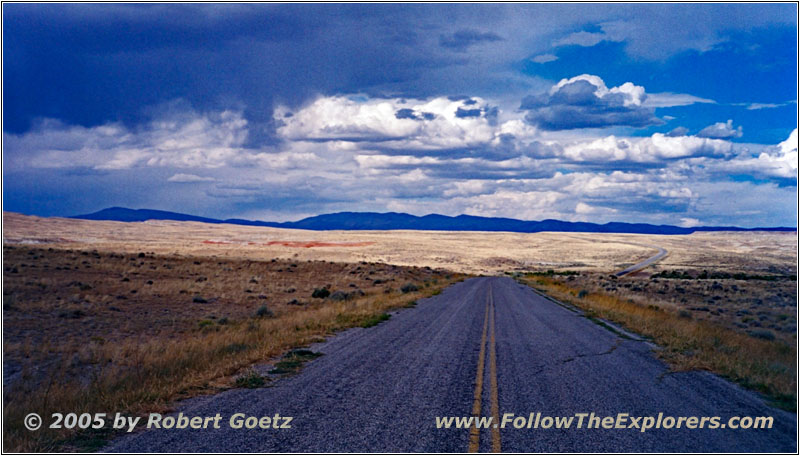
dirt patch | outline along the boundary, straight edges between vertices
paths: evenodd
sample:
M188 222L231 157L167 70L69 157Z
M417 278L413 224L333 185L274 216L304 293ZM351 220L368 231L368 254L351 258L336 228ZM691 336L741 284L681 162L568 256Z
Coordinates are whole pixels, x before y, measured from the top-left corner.
M236 244L252 246L281 246L295 248L335 247L351 247L351 248L368 246L374 244L374 242L333 242L311 241L273 241L258 243L260 242L239 242L223 241L205 240L201 243L208 245L234 245Z
M299 241L271 241L263 244L264 245L278 245L288 247L304 248L325 247L362 247L374 244L374 242L331 242L309 241L305 242Z

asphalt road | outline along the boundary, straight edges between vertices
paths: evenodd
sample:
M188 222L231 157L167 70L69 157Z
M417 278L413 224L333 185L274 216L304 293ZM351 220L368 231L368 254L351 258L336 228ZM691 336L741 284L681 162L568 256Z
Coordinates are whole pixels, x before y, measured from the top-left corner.
M769 407L758 396L706 372L669 373L664 364L654 358L649 344L624 338L506 278L474 278L448 288L441 295L421 301L416 308L403 310L375 328L349 330L314 348L326 354L309 363L299 374L276 381L270 388L231 391L188 401L179 406L180 413L195 416L222 415L221 429L148 430L127 435L113 442L106 450L126 452L465 452L469 450L526 452L796 452L796 415ZM501 416L506 413L527 417L533 412L557 417L592 412L601 417L627 413L633 416L720 416L725 423L730 416L773 416L773 428L760 430L708 429L607 429L563 429L515 429L511 423L502 429L436 429L436 416ZM237 412L255 416L291 416L291 429L230 429L227 418Z
M615 274L620 277L639 270L643 269L665 257L668 252L664 249L660 247L652 246L647 246L660 250L657 254L641 262L635 264Z

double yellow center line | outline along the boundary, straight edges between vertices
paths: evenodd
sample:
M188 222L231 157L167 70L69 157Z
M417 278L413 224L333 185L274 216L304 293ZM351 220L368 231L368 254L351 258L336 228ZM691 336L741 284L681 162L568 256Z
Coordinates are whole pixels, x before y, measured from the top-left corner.
M475 391L472 412L473 419L478 420L481 416L485 363L487 347L487 332L488 339L491 412L493 419L493 425L491 429L492 439L492 452L501 452L501 446L499 424L499 409L497 379L495 321L495 309L491 285L490 283L488 291L480 349L478 360ZM473 453L479 451L480 441L480 430L475 421L475 425L470 429L469 452Z

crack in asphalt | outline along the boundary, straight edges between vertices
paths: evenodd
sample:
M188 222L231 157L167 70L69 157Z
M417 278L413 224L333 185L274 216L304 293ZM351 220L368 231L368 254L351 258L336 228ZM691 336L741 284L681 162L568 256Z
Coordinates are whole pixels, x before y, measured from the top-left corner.
M572 357L567 358L559 362L558 365L562 365L571 362L584 358L591 357L602 356L612 354L619 346L622 340L619 338L615 340L615 344L607 350L603 352L597 353L593 353L579 354Z
M531 377L537 376L545 371L585 358L602 356L611 354L618 349L622 340L617 338L615 344L607 350L599 353L588 353L580 354L566 358L561 359L554 362L543 365L539 365L533 369L537 369L530 373Z

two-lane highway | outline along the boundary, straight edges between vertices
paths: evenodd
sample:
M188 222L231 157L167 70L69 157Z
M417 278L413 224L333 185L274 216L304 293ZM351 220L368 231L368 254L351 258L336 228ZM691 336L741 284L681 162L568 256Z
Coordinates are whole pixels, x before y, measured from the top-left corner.
M237 412L255 416L293 416L291 429L230 429L224 420L220 429L151 430L125 436L112 443L107 451L148 452L429 452L501 451L516 452L657 452L795 452L796 415L768 407L761 398L706 372L670 374L664 364L655 359L648 344L623 338L505 278L476 278L460 283L373 328L348 330L314 349L326 355L311 362L297 375L279 380L271 387L253 390L232 390L221 394L187 401L178 408L184 414L196 416L231 415ZM527 418L536 413L553 417L589 413L607 417L626 412L632 416L722 416L773 416L773 429L754 430L710 429L652 429L643 433L637 429L535 428L443 429L436 426L436 417L493 417L495 423L508 413Z

